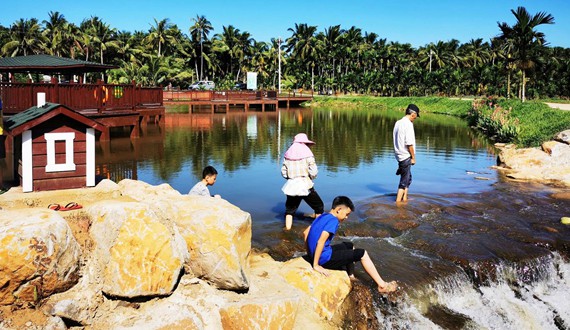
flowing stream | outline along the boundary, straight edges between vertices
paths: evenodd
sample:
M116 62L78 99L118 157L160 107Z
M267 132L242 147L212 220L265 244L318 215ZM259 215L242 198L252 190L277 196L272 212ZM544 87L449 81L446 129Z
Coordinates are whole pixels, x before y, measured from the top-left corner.
M304 132L317 144L312 148L320 170L315 186L328 208L335 195L347 195L354 200L357 210L341 226L336 240L349 240L368 251L383 277L400 281L401 291L387 298L374 294L374 309L381 328L395 329L570 329L570 227L560 224L560 217L570 216L570 200L556 197L568 190L538 184L514 182L506 179L495 169L496 155L493 146L457 118L423 113L414 123L417 141L417 165L413 167L413 181L410 191L410 200L405 206L396 206L394 202L398 180L392 148L392 127L404 113L396 111L356 109L352 110L299 109L264 113L258 112L219 114L167 114L165 127L148 125L138 140L116 137L108 144L98 145L97 168L99 175L118 181L123 178L139 179L152 184L168 183L182 193L186 193L201 177L202 167L212 165L219 171L217 183L209 190L250 213L253 220L253 248L268 252L279 261L303 255L302 232L312 221L303 214L312 211L303 203L290 233L282 230L285 197L280 190L285 181L280 176L281 157L296 133ZM373 288L372 282L359 265L356 275L361 282Z

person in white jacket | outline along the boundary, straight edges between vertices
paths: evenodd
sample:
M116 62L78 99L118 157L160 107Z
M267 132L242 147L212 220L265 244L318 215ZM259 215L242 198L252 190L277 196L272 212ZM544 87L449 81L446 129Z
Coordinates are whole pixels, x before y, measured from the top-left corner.
M293 217L303 199L313 210L316 217L324 212L324 204L314 187L313 180L317 177L318 171L314 156L309 147L315 143L309 139L305 133L300 133L295 136L292 144L284 155L284 159L281 171L282 175L287 181L282 189L287 197L285 205L286 209L285 214L285 229L290 230L292 226Z

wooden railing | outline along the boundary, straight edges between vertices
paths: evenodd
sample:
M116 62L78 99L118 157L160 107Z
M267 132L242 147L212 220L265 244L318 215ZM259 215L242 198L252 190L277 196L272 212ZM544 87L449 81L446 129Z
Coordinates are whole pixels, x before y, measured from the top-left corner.
M244 100L277 99L277 91L272 90L250 91L218 90L214 91L208 90L203 91L183 90L165 90L163 93L164 100L169 101L221 101ZM312 91L305 91L304 93L296 91L292 91L279 94L279 97L313 97Z
M128 110L134 110L138 108L163 106L163 93L161 88L150 88L138 86L134 83L121 85L105 84L101 80L96 84L83 84L69 83L61 84L56 82L50 83L14 83L0 82L0 96L5 114L15 114L25 110L37 104L37 93L46 93L46 102L59 103L77 111L90 110L100 113L107 111Z

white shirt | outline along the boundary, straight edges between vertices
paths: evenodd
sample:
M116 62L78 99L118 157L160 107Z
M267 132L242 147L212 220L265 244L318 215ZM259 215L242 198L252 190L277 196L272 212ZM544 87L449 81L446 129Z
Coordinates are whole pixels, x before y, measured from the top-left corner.
M199 182L195 184L188 194L190 195L194 195L211 197L209 190L204 182L200 181Z
M398 161L402 161L406 159L412 157L407 146L413 146L414 150L416 146L415 138L415 134L413 124L407 116L397 121L394 127L393 134L393 139L395 156Z

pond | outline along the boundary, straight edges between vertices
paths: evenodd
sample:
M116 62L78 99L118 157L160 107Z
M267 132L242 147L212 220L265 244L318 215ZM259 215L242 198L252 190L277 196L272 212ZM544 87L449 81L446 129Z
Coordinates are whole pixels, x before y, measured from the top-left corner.
M569 255L570 229L559 223L560 217L570 215L570 203L552 197L559 189L540 185L516 183L507 180L491 167L497 162L494 147L458 118L424 113L414 123L417 142L417 163L413 168L413 180L407 205L397 207L394 202L398 179L392 144L393 123L403 116L403 112L377 109L332 110L326 109L296 109L265 113L257 112L220 114L167 114L165 127L149 125L142 130L142 137L134 141L116 136L107 144L98 146L97 167L99 175L118 181L123 178L139 179L152 184L167 183L184 194L200 179L203 167L210 164L218 170L218 181L209 190L251 214L254 247L268 252L279 261L302 255L303 247L301 233L312 220L302 215L312 211L303 202L291 232L282 232L285 195L280 191L284 181L280 174L282 156L296 134L304 131L316 144L312 147L319 169L315 185L327 208L336 195L350 196L356 204L356 211L341 227L337 240L349 240L368 250L383 276L388 280L397 279L403 288L397 304L384 304L381 297L377 297L378 319L394 328L434 327L451 328L516 328L531 323L547 328L570 324L570 303L548 303L570 293L570 267L565 258ZM359 268L358 277L372 287L369 277Z

